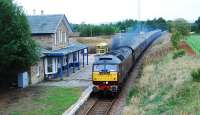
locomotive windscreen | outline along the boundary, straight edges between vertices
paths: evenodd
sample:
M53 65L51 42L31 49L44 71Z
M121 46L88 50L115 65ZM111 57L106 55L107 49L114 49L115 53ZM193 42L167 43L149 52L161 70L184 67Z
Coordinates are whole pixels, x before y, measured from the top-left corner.
M109 72L113 72L118 70L118 66L113 64L97 64L99 65L94 65L93 67L93 71L100 72L105 72L103 71Z

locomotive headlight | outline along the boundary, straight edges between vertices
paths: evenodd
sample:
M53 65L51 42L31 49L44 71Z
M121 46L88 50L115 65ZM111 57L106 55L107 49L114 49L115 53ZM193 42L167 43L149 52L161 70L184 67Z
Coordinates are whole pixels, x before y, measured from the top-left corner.
M108 84L108 82L105 83Z

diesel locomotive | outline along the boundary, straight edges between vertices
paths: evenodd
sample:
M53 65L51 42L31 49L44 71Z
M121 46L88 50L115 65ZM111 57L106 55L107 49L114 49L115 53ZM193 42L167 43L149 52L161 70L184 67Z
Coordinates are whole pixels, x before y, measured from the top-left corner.
M94 64L93 62L92 75L92 81L94 86L93 88L93 92L104 91L118 92L120 89L125 80L128 76L128 74L133 66L136 62L137 60L146 48L156 39L162 34L162 31L160 30L155 30L142 34L144 35L138 35L135 39L134 37L134 42L128 45L122 45L112 50L106 54L96 57Z

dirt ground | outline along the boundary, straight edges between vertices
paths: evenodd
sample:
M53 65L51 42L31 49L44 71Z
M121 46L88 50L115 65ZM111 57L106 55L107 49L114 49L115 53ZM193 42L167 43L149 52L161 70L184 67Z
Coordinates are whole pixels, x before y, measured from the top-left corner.
M180 48L183 49L184 49L189 56L196 56L196 54L188 44L184 41L182 43L181 41Z
M42 88L36 87L30 87L32 88L20 89L11 89L8 91L1 92L0 99L0 115L1 115L1 112L4 115L3 113L6 111L3 111L3 108L8 108L8 107L13 105L18 102L22 99L23 99L27 98L25 99L36 97L39 95L40 95L41 89Z

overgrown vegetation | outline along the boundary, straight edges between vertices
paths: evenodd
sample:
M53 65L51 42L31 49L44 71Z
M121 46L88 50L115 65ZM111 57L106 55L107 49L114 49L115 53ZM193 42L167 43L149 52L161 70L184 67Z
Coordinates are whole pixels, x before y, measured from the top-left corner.
M172 32L171 42L174 48L174 49L178 49L181 41L184 40L185 36L189 35L191 27L190 25L186 20L182 19L177 19L177 20L170 22L170 32Z
M197 81L200 82L200 68L196 70L193 70L191 73L191 75L193 79L193 81Z
M198 68L200 67L199 61L200 61L198 57L183 56L175 60L172 59L174 53L170 53L170 54L159 60L160 61L153 62L149 64L144 67L142 75L138 82L134 85L138 88L137 89L136 91L133 89L134 94L132 98L133 99L129 99L131 104L126 108L124 113L125 115L142 114L152 115L155 114L196 114L200 113L200 99L199 95L200 89L200 84L192 81L192 78L190 74L193 69Z
M32 64L35 64L39 57L38 54L39 54L38 49L36 44L31 38L31 33L28 22L22 8L14 4L12 0L1 0L0 3L0 54L0 72L1 76L0 79L5 79L11 77L15 77L17 73L27 70Z
M185 50L177 50L179 51L175 51L172 58L175 59L179 57L181 57L185 55Z
M176 31L175 30L172 34L171 40L172 46L173 44L174 49L178 49L179 48L180 42L182 38L182 34L180 32Z

